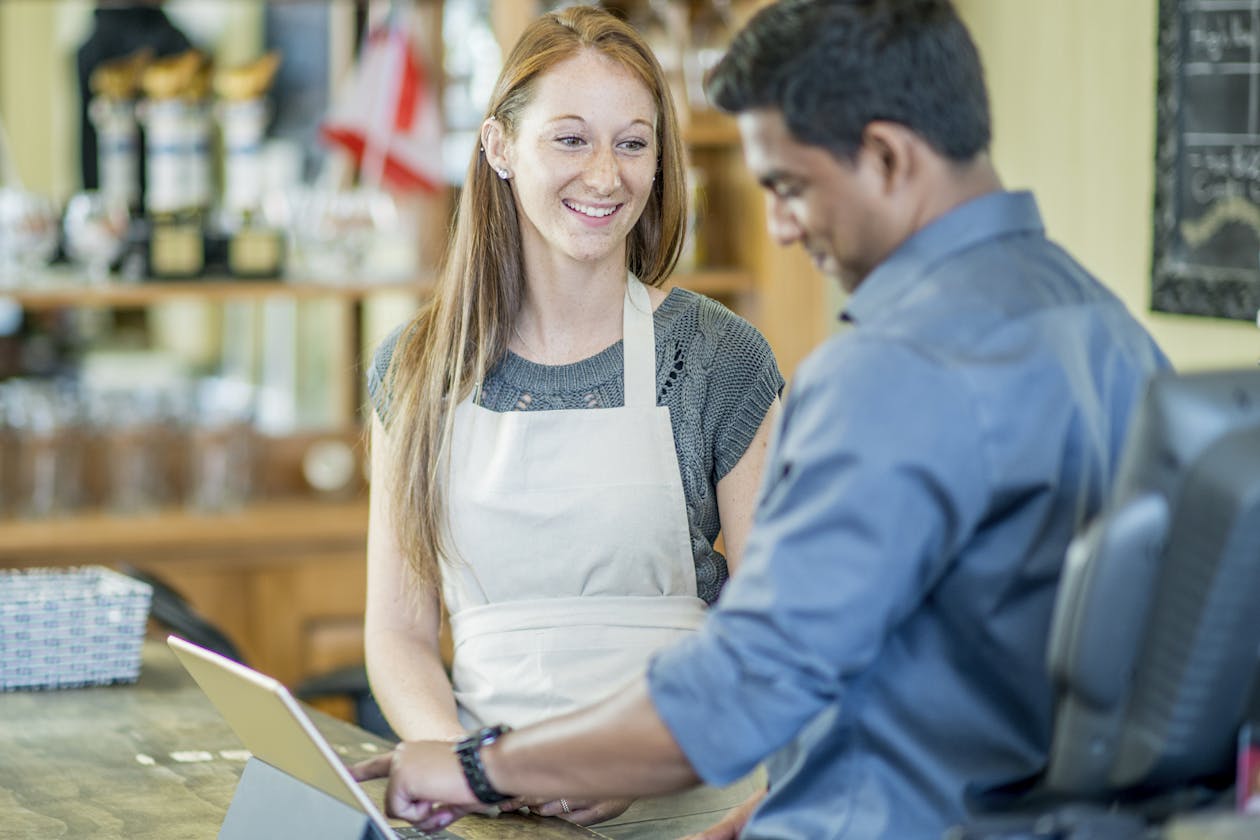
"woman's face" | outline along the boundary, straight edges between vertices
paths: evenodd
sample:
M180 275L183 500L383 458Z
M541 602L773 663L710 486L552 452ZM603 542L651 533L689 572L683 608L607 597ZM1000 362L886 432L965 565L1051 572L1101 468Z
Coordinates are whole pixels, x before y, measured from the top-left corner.
M517 204L527 261L542 260L542 265L572 262L625 261L626 240L648 201L657 166L656 105L647 87L623 67L594 52L586 51L555 66L538 79L534 98L519 116L516 135L506 141L505 155Z

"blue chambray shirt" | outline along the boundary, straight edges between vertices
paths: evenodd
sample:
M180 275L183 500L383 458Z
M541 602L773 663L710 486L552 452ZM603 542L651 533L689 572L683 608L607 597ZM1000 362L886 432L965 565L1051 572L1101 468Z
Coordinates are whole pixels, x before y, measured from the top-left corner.
M1047 634L1060 567L1070 538L1098 511L1115 473L1129 419L1148 376L1168 362L1120 302L1047 237L1031 194L997 192L969 201L910 237L851 296L845 315L856 327L815 350L795 377L773 445L744 562L699 633L656 656L648 675L653 703L698 773L711 784L729 783L766 759L771 789L743 834L755 838L933 838L967 817L966 792L1033 774L1044 764L1051 729L1052 697L1045 664Z

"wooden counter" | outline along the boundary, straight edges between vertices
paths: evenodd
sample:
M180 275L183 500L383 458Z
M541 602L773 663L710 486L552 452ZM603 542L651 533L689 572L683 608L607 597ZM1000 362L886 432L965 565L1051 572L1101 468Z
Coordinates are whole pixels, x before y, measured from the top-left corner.
M171 509L151 516L120 517L97 513L47 520L14 520L0 523L0 567L52 567L76 565L134 566L159 577L185 595L196 609L237 643L250 665L293 687L303 679L363 660L362 624L366 590L366 542L368 506L365 498L336 502L294 498L256 502L240 512L206 515Z
M0 693L0 838L78 838L136 840L215 838L247 758L238 739L162 642L146 640L141 678L137 684L73 690ZM441 836L485 840L500 838L597 838L601 835L556 819L513 815L492 819L466 817ZM314 711L311 718L348 763L390 747L375 735ZM382 801L383 780L366 785L374 801Z

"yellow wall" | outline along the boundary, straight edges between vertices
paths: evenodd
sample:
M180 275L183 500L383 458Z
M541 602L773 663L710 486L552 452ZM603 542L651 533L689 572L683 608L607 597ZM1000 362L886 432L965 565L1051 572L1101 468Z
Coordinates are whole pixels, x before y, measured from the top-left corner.
M1155 119L1157 0L955 0L982 53L992 98L994 125L994 158L1009 188L1032 188L1038 197L1049 233L1114 290L1147 326L1179 369L1255 365L1260 356L1260 330L1251 323L1149 312Z
M72 57L64 54L57 61L56 37L57 5L35 0L12 0L0 4L0 117L8 137L11 164L25 187L62 200L71 190L65 180L65 165L57 154L78 142L78 124L69 127L63 91L74 88ZM64 137L68 127L72 129L72 137Z

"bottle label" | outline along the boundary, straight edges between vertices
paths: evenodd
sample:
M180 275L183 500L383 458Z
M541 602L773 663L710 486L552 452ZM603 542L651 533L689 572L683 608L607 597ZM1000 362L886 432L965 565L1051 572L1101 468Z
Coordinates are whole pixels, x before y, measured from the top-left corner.
M253 276L278 276L282 254L281 238L278 231L269 229L244 229L234 233L229 243L228 263L229 269L233 274Z
M196 225L187 223L158 223L153 226L150 250L150 273L157 276L190 277L198 275L204 267L204 244L200 228Z

